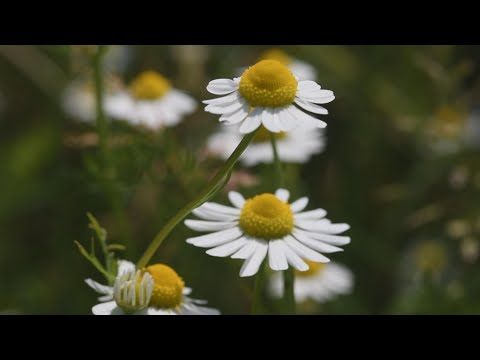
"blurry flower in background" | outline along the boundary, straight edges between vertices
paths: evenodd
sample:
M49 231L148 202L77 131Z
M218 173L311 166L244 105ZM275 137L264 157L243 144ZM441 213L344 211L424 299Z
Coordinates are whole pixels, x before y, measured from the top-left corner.
M107 96L105 100L105 109L108 115L116 119L125 120L134 125L144 126L151 129L156 130L177 125L185 115L192 113L196 107L196 103L194 99L183 92L173 88L170 81L155 71L145 71L139 75L133 80L128 89L123 90Z
M258 60L275 60L288 67L290 70L298 80L311 80L315 81L317 76L317 72L313 66L307 63L297 59L291 57L287 53L280 49L276 48L272 48L265 51L261 53ZM236 72L240 75L248 68L241 68Z
M309 266L309 270L302 272L296 271L296 276L294 286L295 301L301 303L309 299L313 300L320 303L326 302L335 298L339 295L344 295L352 293L354 278L352 272L343 265L333 262L326 264L316 263L306 260ZM275 272L269 279L269 289L272 296L276 298L283 298L283 273L279 272Z
M223 97L202 101L207 105L204 111L221 115L219 121L227 125L241 124L238 132L245 134L253 132L262 124L271 132L288 132L299 126L306 126L324 128L326 123L310 115L306 111L324 115L328 114L328 110L318 104L329 103L336 98L331 90L322 90L320 86L313 81L299 81L286 66L275 60L262 60L246 70L241 77L232 79L219 79L208 82L207 90L211 93Z
M237 170L232 172L232 174L228 182L222 190L222 192L227 193L232 190L235 191L241 188L248 188L259 184L261 179L257 176L252 174L245 170Z
M324 133L323 129L304 127L300 127L288 132L273 133L277 140L276 144L280 160L284 162L303 163L307 162L313 155L322 152L325 146ZM240 157L240 161L247 166L252 166L261 163L272 163L274 159L272 147L268 130L262 125L249 146ZM237 125L229 127L224 127L218 132L212 135L208 141L208 149L210 153L226 160L232 153L240 142L242 138L238 131Z
M440 107L432 118L428 122L424 130L426 141L434 151L440 154L449 154L457 152L461 147L462 143L464 140L464 134L466 126L467 116L464 111L456 107L444 105Z
M104 295L98 299L103 302L91 308L94 315L123 315L127 314L138 315L219 315L218 310L202 306L206 301L193 299L187 296L192 290L186 287L183 281L173 269L163 264L150 265L143 270L136 270L132 263L126 262L119 266L119 270L113 287L102 285L90 279L86 279L87 284L98 292Z
M73 80L64 90L62 101L62 106L65 112L74 119L89 123L94 123L96 118L96 103L94 87L91 79L83 79L79 79ZM120 88L120 81L117 77L111 76L106 78L104 86L106 94L116 91Z
M308 197L303 197L289 204L290 192L284 189L279 189L273 194L265 193L246 200L240 193L231 191L228 195L230 201L234 207L207 202L195 209L192 213L203 220L185 220L185 225L193 230L201 232L211 232L210 234L189 238L187 242L197 247L211 248L205 252L211 256L222 257L232 256L231 258L245 260L240 271L240 277L254 276L268 253L270 268L274 270L286 270L290 265L300 271L307 271L309 266L303 259L327 264L330 260L320 253L332 253L344 250L336 246L347 245L350 241L350 237L337 235L349 229L349 225L344 223L336 224L325 218L326 210L320 209L302 212L308 204Z
M447 252L444 246L438 242L433 240L427 240L419 243L416 247L414 251L414 260L417 267L421 272L425 273L429 273L433 275L439 274L445 267L447 263Z

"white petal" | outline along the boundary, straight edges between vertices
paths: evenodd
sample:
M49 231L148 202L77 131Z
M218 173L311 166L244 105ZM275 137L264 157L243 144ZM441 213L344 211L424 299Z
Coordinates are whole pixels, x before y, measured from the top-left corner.
M210 81L207 87L207 91L208 91L213 94L218 95L223 95L228 94L238 89L238 84L234 81L230 79L218 79L216 80Z
M311 112L318 114L326 115L328 114L328 110L321 106L313 104L299 98L295 98L295 103L304 109Z
M212 256L219 257L226 257L231 255L238 251L241 248L248 242L247 238L243 237L240 238L235 240L219 246L213 248L206 251L207 254Z
M299 81L298 84L298 91L316 91L321 89L321 86L314 81L309 80L305 80L303 81Z
M277 198L285 202L287 202L289 198L290 194L288 190L284 189L278 189L277 191L276 189L275 195Z
M295 116L298 121L305 125L320 128L324 128L328 125L323 121L318 119L302 111L296 107L291 105L288 109L293 116Z
M253 240L257 242L257 247L255 251L252 256L247 259L244 263L240 271L240 277L246 277L251 276L256 274L259 268L266 256L268 251L268 242L261 240Z
M187 219L184 223L186 226L193 230L202 232L213 231L218 231L228 229L237 225L239 223L237 222L224 222L206 221Z
M343 232L349 229L350 227L349 225L344 223L332 224L328 224L315 221L307 220L300 220L295 220L295 225L303 229L314 232L318 232L328 234L338 234Z
M328 90L319 90L315 91L298 91L296 95L299 98L305 101L306 101L318 104L323 104L328 103L334 100L335 98L334 94L332 91Z
M92 313L95 315L122 315L124 314L122 310L118 307L115 301L112 301L104 303L98 304L92 307Z
M202 219L206 220L227 221L234 221L238 220L238 216L228 215L222 214L217 212L213 212L206 209L201 208L197 208L192 211L193 214Z
M240 215L240 211L239 209L211 202L206 202L200 207L203 209L209 211L216 212L228 215L233 215L238 216Z
M228 193L228 197L231 203L236 207L241 209L245 203L246 201L244 197L239 193L235 191L231 191Z
M323 209L316 209L314 210L308 211L295 214L295 219L303 219L301 220L310 219L320 219L326 216L327 212Z
M287 259L285 255L284 248L285 244L284 244L283 240L270 240L268 245L269 245L268 253L269 257L269 262L270 268L277 271L280 270L284 270L288 269L288 264Z
M152 307L150 307L146 309L145 308L144 315L177 315L177 314L170 310L154 308Z
M293 251L292 251L290 247L285 243L284 250L285 255L289 264L291 265L296 269L300 271L305 271L309 269L309 266Z
M278 112L278 120L275 124L279 126L282 131L286 132L290 132L301 124L294 115L291 111L291 108L295 108L296 107L292 105L283 109Z
M296 239L310 248L322 253L332 253L336 252L343 251L343 249L327 244L309 237L303 233L298 231L297 229L294 229L292 233L293 235Z
M241 122L248 116L249 112L249 106L248 104L244 104L241 108L233 112L229 113L225 113L220 117L219 121L226 124L227 125L231 125L236 124Z
M263 109L264 108L258 107L256 107L244 121L241 126L239 130L241 134L247 134L252 132L258 128L261 124L261 117Z
M349 244L351 240L350 237L346 236L341 236L324 234L318 233L310 232L296 228L295 227L294 232L295 233L299 233L304 235L310 238L327 243L332 245L336 245L340 246L344 245Z
M305 259L316 262L327 263L331 261L328 258L321 254L307 247L291 236L287 235L284 240L287 244L296 254Z
M250 257L255 251L257 247L257 241L254 240L256 239L247 238L247 241L244 246L231 256L231 258L236 259L246 259Z
M109 294L111 295L104 295L97 298L99 302L105 302L113 300L113 294Z
M292 212L296 213L302 211L307 205L309 201L308 197L303 197L301 198L290 204L290 205Z
M205 247L203 248L214 247L232 241L238 238L243 235L241 231L238 227L233 228L209 234L196 237L188 238L186 242L198 247Z
M278 116L278 109L264 109L267 110L263 113L262 122L262 123L267 130L277 133L282 131L281 130L279 125Z
M239 99L240 95L239 92L234 92L236 93L229 94L229 95L218 98L201 101L205 104L208 105L213 104L211 105L227 104Z
M192 289L188 287L184 287L183 290L183 295L188 295L192 293Z
M136 268L135 264L132 262L125 260L118 260L117 262L118 270L118 274L121 274L127 272L134 271Z
M233 113L238 111L244 107L246 103L244 99L239 99L230 104L220 105L217 106L213 105L209 105L205 107L205 111L215 114L228 114Z
M89 278L88 278L84 280L86 284L98 293L105 295L109 295L113 294L113 288L109 286L103 285Z

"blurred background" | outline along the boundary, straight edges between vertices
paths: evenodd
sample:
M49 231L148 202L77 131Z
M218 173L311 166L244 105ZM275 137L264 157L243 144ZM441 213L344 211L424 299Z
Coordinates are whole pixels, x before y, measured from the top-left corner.
M292 57L315 67L319 85L335 92L336 98L328 107L325 151L302 165L288 165L288 185L294 197L310 196L310 208L326 208L332 221L349 223L352 242L330 258L349 267L355 276L353 292L324 304L307 303L299 307L300 313L333 314L457 314L480 312L480 269L478 263L480 232L480 112L479 75L480 47L467 46L274 46ZM0 283L0 313L8 314L89 314L98 296L82 282L87 276L103 283L102 276L79 254L74 239L87 246L93 236L86 213L91 212L107 230L109 242L127 246L116 256L136 261L164 223L199 192L224 163L204 150L208 138L218 127L218 116L204 112L202 105L177 126L156 132L119 121L108 121L111 173L106 174L100 160L95 122L88 120L93 98L75 92L75 88L93 94L91 60L92 46L0 46ZM109 46L103 69L108 83L128 82L144 70L157 70L170 79L174 87L186 91L198 101L211 98L205 88L210 79L237 77L239 69L257 62L260 55L273 46L196 46ZM170 264L194 290L193 297L206 299L225 314L242 314L250 311L253 279L237 276L243 261L211 257L184 241L194 233L181 224L174 230L157 252L154 261ZM272 189L273 167L264 164L249 168L238 164L226 189L236 189L247 196ZM215 202L226 203L226 191L216 196Z

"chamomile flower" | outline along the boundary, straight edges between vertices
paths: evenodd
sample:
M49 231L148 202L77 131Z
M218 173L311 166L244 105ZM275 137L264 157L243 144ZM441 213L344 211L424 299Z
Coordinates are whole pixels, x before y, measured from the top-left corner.
M335 262L331 262L327 264L317 263L306 260L309 266L309 270L302 272L296 271L296 276L294 284L294 293L296 302L300 303L310 299L320 303L328 301L339 295L343 295L351 293L353 286L353 274L348 268ZM269 279L269 288L272 296L279 298L283 297L283 274L279 272L275 272Z
M118 92L106 98L105 103L105 108L108 115L114 118L127 121L133 124L147 127L154 130L177 125L185 115L192 113L196 107L196 101L188 95L181 91L173 88L170 81L155 71L146 71L137 76L130 85L129 89Z
M286 270L290 265L300 271L307 271L310 267L303 259L327 264L330 260L321 253L332 253L344 250L336 246L348 244L350 237L337 235L349 229L349 224L333 224L325 218L326 210L320 209L303 212L308 203L308 197L302 197L289 205L288 201L290 194L286 189L278 189L275 194L265 193L246 200L240 193L232 191L227 194L233 207L207 202L194 210L193 214L204 220L185 220L185 225L193 230L212 233L187 239L187 242L197 247L210 248L206 253L212 256L223 257L231 256L232 258L245 260L240 272L240 276L245 277L255 275L267 254L270 267L274 270Z
M289 68L295 77L296 76L299 80L311 80L315 81L317 76L317 72L313 66L307 63L294 58L293 58L283 51L277 48L273 48L263 52L259 57L259 60L275 60L281 63ZM244 68L239 70L240 75L246 69Z
M279 157L282 162L304 163L308 161L312 155L322 152L325 145L324 134L324 130L322 129L307 127L300 127L288 132L273 133L277 141L276 143ZM274 157L269 133L264 126L261 126L251 143L241 156L240 161L247 166L253 166L259 163L273 163ZM209 139L207 145L209 152L223 159L227 159L232 153L240 142L242 138L235 126L230 127L223 127L219 132L212 135Z
M119 271L113 287L104 286L92 281L86 283L100 293L107 294L99 301L107 301L96 305L91 309L94 315L123 315L127 314L138 315L219 315L218 310L202 306L206 301L193 299L188 296L192 290L186 287L181 277L169 266L162 264L151 265L142 270L136 270L133 264L128 268Z
M332 91L321 89L320 85L310 80L298 80L286 66L275 60L262 60L245 71L241 77L232 79L219 79L211 81L206 88L209 92L216 95L223 95L219 98L203 101L207 105L204 111L221 115L220 121L226 125L241 124L239 130L243 134L250 133L255 130L262 124L271 132L288 132L299 126L308 126L324 128L326 123L310 115L306 111L318 114L328 114L328 110L319 105L331 102L335 97Z

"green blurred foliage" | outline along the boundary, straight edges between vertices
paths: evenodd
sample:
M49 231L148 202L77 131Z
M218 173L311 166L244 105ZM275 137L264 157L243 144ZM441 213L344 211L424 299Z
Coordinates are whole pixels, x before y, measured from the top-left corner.
M310 196L310 207L326 208L332 221L350 223L352 243L331 258L350 267L355 275L354 293L323 305L307 304L300 311L331 314L438 313L478 313L480 288L478 263L480 171L478 161L479 137L476 147L465 144L466 123L477 107L480 48L445 46L282 46L288 54L315 66L321 86L334 91L337 99L328 106L327 149L303 166L287 164L287 181L293 197ZM204 112L201 106L176 127L153 133L118 122L108 124L113 173L106 174L99 161L94 126L76 121L62 111L62 91L74 78L91 76L88 50L62 46L1 46L0 51L0 145L0 309L7 313L46 314L88 314L98 296L82 282L84 278L104 279L78 252L74 239L88 247L92 236L85 213L91 212L108 231L110 241L128 247L117 256L136 261L164 223L201 190L223 162L203 155L207 137L218 127L217 116ZM129 82L140 71L154 69L168 76L178 89L184 89L199 100L210 98L205 88L210 79L236 76L235 71L254 62L268 46L132 46L119 75ZM200 299L204 298L224 313L243 314L250 310L253 280L238 277L241 261L206 256L203 250L184 243L192 232L180 224L163 243L154 260L172 265ZM259 177L257 185L239 187L246 196L273 189L273 167L258 166L244 170ZM421 251L424 242L433 242L445 256L434 269L426 269L422 256L431 256L432 250ZM105 186L111 179L122 217L114 210ZM469 230L459 234L448 230L454 220L468 221ZM451 109L460 115L445 119L441 108ZM454 151L442 151L445 141L455 143ZM226 192L221 192L214 200L225 204ZM444 127L453 121L455 128L444 135ZM266 307L275 312L274 301Z

